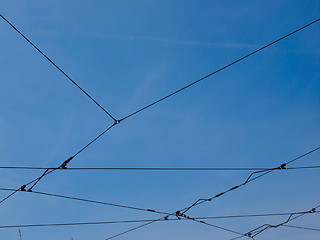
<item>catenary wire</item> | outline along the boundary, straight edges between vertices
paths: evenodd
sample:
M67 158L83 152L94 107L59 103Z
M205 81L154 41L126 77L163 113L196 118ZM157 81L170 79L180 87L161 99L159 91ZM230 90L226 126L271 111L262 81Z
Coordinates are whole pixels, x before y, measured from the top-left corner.
M120 121L122 121L146 109L170 97L204 80L221 71L255 54L261 51L290 36L320 21L320 18L317 19L287 34L260 48L240 58L209 74L185 86L159 99L144 107L143 107L136 111L120 119Z
M193 219L185 215L185 212L189 211L192 208L196 206L205 202L212 201L212 200L221 196L238 188L247 184L248 183L253 181L257 179L262 176L266 175L266 173L269 173L279 168L285 168L286 164L289 164L294 162L320 149L320 147L317 147L287 162L282 164L278 167L266 170L265 171L265 172L261 174L257 177L251 179L252 175L253 175L258 172L258 173L262 171L260 171L254 172L250 174L246 181L240 184L235 186L224 192L222 192L208 199L198 199L196 202L189 206L175 212L171 213L165 217L153 220L147 223L125 231L107 238L106 240L114 238L143 227L169 217L174 215L178 217L182 217L190 219Z
M28 189L28 191L32 191L32 188L44 177L50 174L58 169L62 169L66 168L67 164L70 162L83 151L96 141L113 127L118 123L114 123L106 129L91 141L82 148L71 157L64 161L60 166L56 168L50 169L47 168L46 170L40 177L36 178L29 182L23 185L10 194L4 198L0 200L0 204L7 200L8 199L21 190L23 191L27 189L24 189L31 184L34 183L32 187Z
M111 118L115 121L117 120L103 107L91 96L81 87L67 74L56 64L42 51L33 43L20 31L7 19L1 14L0 13L0 17L8 24L21 36L33 47L44 57L56 68L69 80L79 89L89 98L101 109Z
M27 193L31 193L41 195L47 196L60 198L85 202L97 204L110 206L124 208L141 211L149 212L167 215L170 213L154 210L152 209L142 208L131 206L118 204L105 202L101 201L88 199L76 197L69 196L58 194L43 192L37 191L33 191L31 192L19 190L8 188L0 188L0 191L9 191L14 192L19 191Z
M277 228L281 226L286 225L287 223L292 221L306 214L312 214L317 212L316 209L320 207L320 205L318 205L310 210L303 212L299 213L297 216L293 217L295 215L291 214L290 214L288 218L284 221L278 224L274 225L268 224L264 224L246 233L245 236L254 239L254 237L271 228ZM244 237L242 236L234 238L230 239L232 240L234 240Z
M110 128L124 120L142 111L143 110L148 108L157 103L162 101L171 96L209 77L235 64L236 63L241 61L258 52L296 33L319 21L320 18L315 20L292 32L256 50L221 68L196 81L158 100L136 111L119 120L117 120L112 116L99 104L91 97L77 84L60 68L48 57L37 47L25 36L11 23L2 15L0 14L1 18L5 21L16 31L27 41L40 53L48 60L62 73L71 81L81 90L92 100L102 109L114 120L114 124ZM91 142L77 153L76 152L75 157L77 155L86 148L93 142L103 135L106 132L102 132L96 139ZM40 178L36 178L36 183L31 187L34 187L41 179L41 178L54 171L53 169L47 173L46 171ZM0 201L0 203L14 195L14 192L12 195L8 196ZM31 191L32 188L28 189Z
M285 224L281 226L294 228L308 230L316 231L320 231L320 229L313 228L307 227L298 226L292 225L287 225Z
M45 170L50 169L67 171L65 170L115 170L142 171L246 171L265 170L269 170L270 168L256 167L250 168L249 166L248 168L242 167L244 168L238 167L240 168L232 167L228 168L228 167L215 168L211 167L204 167L200 168L194 167L69 167L65 169L53 167L38 167L18 166L0 166L0 169L26 170ZM274 169L277 170L289 170L312 169L316 169L320 168L320 166L316 165L317 166L301 166L293 167L282 169Z
M131 223L135 223L148 222L153 220L144 219L140 219L138 220L126 220L108 221L104 221L84 222L80 222L58 223L50 223L32 224L10 225L0 225L0 229L11 228L22 228L43 227L47 227L66 226L91 225L112 224ZM292 212L290 213L275 213L253 214L234 215L218 216L195 217L195 219L200 219L198 220L205 219L220 219L241 218L263 217L278 216L285 216L293 214L300 214L303 212ZM184 221L188 219L183 218L179 219L175 218L176 219L159 220L162 221L177 221L181 220ZM319 211L314 212L316 213L320 213ZM286 226L290 226L288 225L283 225Z

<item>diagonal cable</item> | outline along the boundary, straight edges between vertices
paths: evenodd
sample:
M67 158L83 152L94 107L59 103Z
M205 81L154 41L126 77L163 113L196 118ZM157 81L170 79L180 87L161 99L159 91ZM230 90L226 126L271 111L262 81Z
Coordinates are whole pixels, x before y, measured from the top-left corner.
M192 86L204 80L221 71L226 69L235 64L259 52L279 42L308 27L320 21L320 18L317 19L287 34L256 50L240 58L209 74L185 86L155 101L144 107L143 107L136 111L122 118L120 121L124 120L158 103Z
M320 205L318 205L310 210L303 212L294 217L293 218L293 214L289 214L291 215L284 221L280 223L275 225L269 224L264 224L246 233L245 236L253 239L258 235L267 230L273 228L278 228L278 227L286 225L287 223L292 221L295 220L295 219L305 215L306 214L311 214L316 212L316 209L320 207ZM232 240L238 239L243 237L236 237L238 238L233 238Z
M59 167L51 169L50 168L46 169L44 173L39 177L23 185L1 200L0 199L0 204L2 203L11 197L19 191L28 191L31 192L33 188L42 178L50 174L58 169L66 169L67 164L69 163L77 156L83 151L96 141L101 137L113 127L118 123L114 123L106 129L91 141L83 147L77 152L62 163ZM26 187L33 183L35 183L27 190Z
M74 200L84 202L97 204L110 206L124 208L140 211L150 212L154 213L163 214L168 214L170 213L154 210L155 209L142 208L131 206L118 204L105 202L101 201L88 199L76 197L69 196L58 194L44 192L36 191L31 191L31 192L20 190L22 189L18 190L9 188L0 188L0 191L7 191L16 192L21 191L27 193L31 193L39 195L54 197L65 199Z
M277 169L282 169L286 168L286 165L294 162L314 152L319 151L320 147L318 147L314 149L295 158L287 162L282 164L278 167L270 169L265 170L262 174L258 175L257 177L251 178L254 174L262 172L260 171L254 172L250 174L248 178L242 183L233 187L210 198L204 199L198 199L196 202L189 206L175 212L171 213L168 215L164 217L157 219L151 221L147 223L112 236L111 237L106 239L106 240L114 238L143 227L148 225L162 220L163 219L168 219L168 217L172 216L181 217L189 219L191 217L189 217L184 214L192 208L205 202L208 202L225 194L246 185L246 184L255 180L263 176L276 170ZM244 236L239 236L242 237Z
M21 36L33 47L44 57L56 68L69 80L79 89L92 101L101 109L111 118L115 121L117 120L104 108L91 96L81 87L67 74L57 65L42 51L33 43L20 31L8 20L1 14L0 13L0 17L8 24Z

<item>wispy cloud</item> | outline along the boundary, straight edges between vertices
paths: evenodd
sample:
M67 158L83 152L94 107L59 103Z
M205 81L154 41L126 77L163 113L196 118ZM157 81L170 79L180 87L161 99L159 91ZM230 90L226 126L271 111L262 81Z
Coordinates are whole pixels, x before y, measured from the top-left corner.
M201 41L187 40L183 40L167 38L158 37L138 36L129 36L127 37L119 37L118 39L122 40L137 41L150 41L163 43L170 44L189 45L200 46L216 47L235 48L256 48L260 47L259 45L255 44L251 44L232 42L207 42Z

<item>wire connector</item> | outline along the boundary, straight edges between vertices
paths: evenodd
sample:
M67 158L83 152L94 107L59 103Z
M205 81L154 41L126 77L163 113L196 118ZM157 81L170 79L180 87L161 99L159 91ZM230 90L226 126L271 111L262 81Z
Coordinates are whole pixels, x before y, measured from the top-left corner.
M315 213L316 211L316 209L314 208L312 209L307 213Z
M286 169L286 164L283 164L279 166L278 169Z
M120 120L114 119L114 124L112 125L115 125L119 124L122 120L123 119Z
M26 189L27 186L26 185L22 185L20 188L20 191L26 191L25 187Z
M66 167L69 162L75 157L73 156L69 158L62 163L59 167L61 169L65 169L68 167Z

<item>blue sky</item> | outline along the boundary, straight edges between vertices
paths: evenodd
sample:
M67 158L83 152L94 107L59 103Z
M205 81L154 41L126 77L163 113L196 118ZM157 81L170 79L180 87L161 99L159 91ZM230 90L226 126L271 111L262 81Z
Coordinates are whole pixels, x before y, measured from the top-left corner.
M318 18L320 11L320 1L249 1L113 1L5 1L1 1L1 13L15 25L112 114L120 118L276 39ZM114 128L72 161L69 167L275 167L320 145L320 47L320 25L318 23L301 32L125 121ZM87 98L3 21L0 22L0 58L0 166L57 166L84 146L112 123L111 119ZM190 204L200 197L210 197L244 181L250 172L95 172L57 171L40 182L36 190L166 211L175 211ZM232 215L271 212L305 211L320 203L319 170L298 170L273 173L243 188L191 210L190 216ZM159 215L23 193L19 193L0 205L0 225L89 221L99 221L158 218ZM230 239L236 235L193 222L192 221L156 223L118 238L120 239ZM23 240L57 239L66 240L102 239L135 226L135 224L22 229ZM211 223L244 233L264 223L277 223L283 221L284 217L210 220ZM38 176L42 171L0 170L1 187L16 188ZM260 235L257 239L318 239L317 233L297 229L279 228ZM319 215L306 215L291 224L319 228ZM292 166L319 165L320 153L313 153ZM18 239L18 229L0 229L0 238L8 240ZM0 192L0 197L4 197L8 192Z

